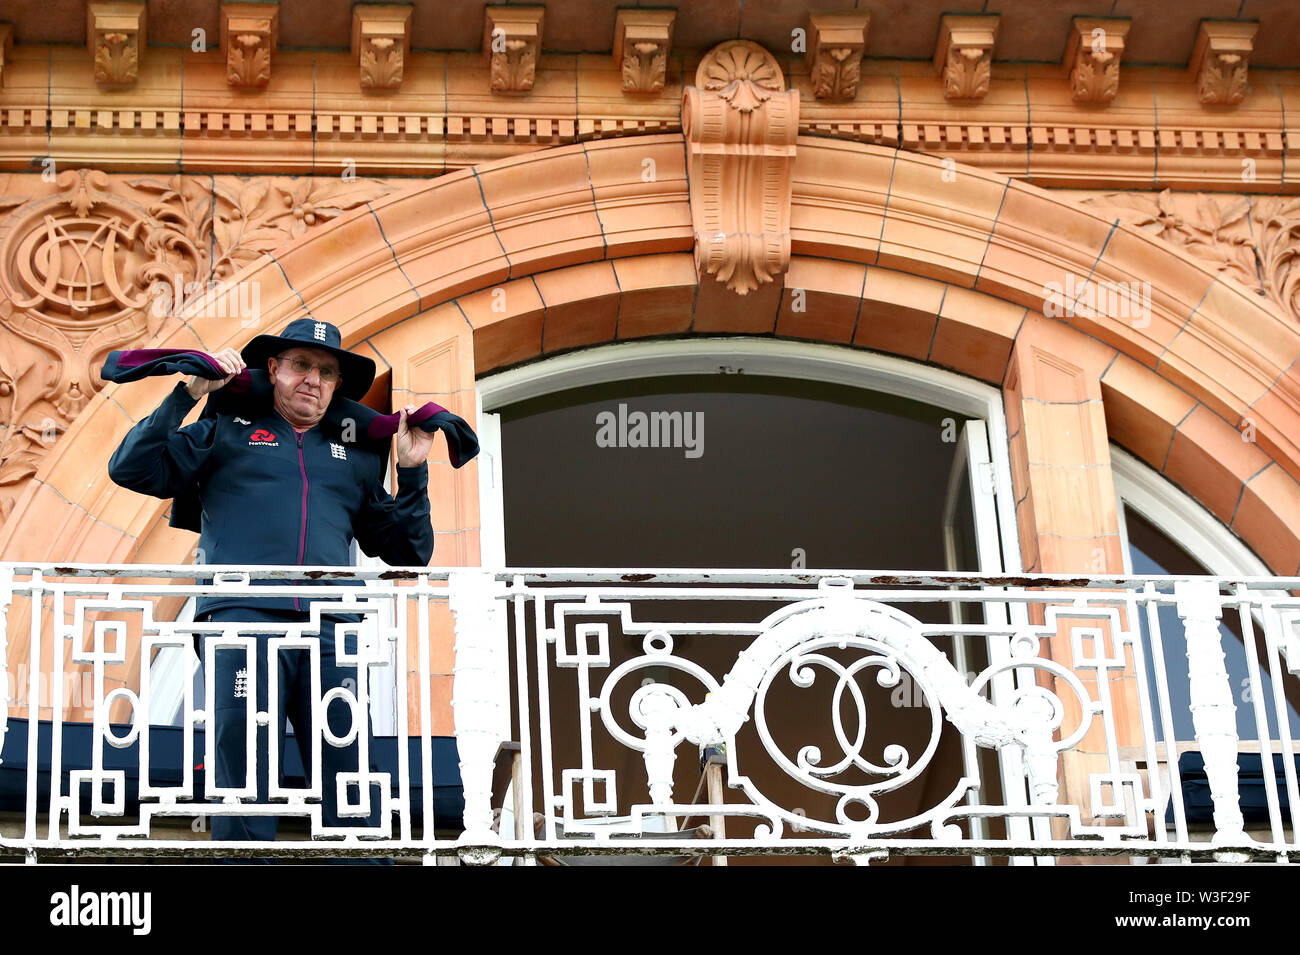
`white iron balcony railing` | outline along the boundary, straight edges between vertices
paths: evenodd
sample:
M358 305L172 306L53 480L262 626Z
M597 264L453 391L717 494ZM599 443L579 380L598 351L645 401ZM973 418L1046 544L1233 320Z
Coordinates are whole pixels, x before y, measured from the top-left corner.
M258 568L259 586L237 567L0 565L0 658L8 694L0 793L0 856L67 857L385 856L404 859L571 864L784 855L870 861L888 856L939 855L956 861L1038 863L1069 855L1205 861L1288 861L1300 848L1296 829L1300 578L995 577L839 572ZM275 680L265 684L266 709L255 703L270 660L257 658L258 634L276 662L293 653L307 661L312 725L301 782L291 780L293 755L274 731L259 745L255 728L284 726L286 703ZM215 653L243 654L238 696L248 718L240 742L251 770L219 786L214 773ZM194 623L185 601L206 595L303 596L310 577L312 596L310 621ZM340 661L353 675L321 691L319 633L322 612L360 614ZM280 841L211 842L207 824L218 816L280 817ZM359 751L356 768L322 780L322 754L347 747ZM337 786L340 822L322 820L323 786ZM201 679L166 660L186 658L197 635ZM254 771L270 766L269 798L258 802ZM446 707L454 654L454 757Z

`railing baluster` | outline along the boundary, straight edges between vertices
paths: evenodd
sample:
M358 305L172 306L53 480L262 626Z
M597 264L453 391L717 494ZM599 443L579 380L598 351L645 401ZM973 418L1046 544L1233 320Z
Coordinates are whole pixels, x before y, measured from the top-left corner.
M417 643L420 723L419 732L422 791L422 814L421 837L428 850L433 849L435 826L433 795L435 783L432 749L432 727L430 673L429 597L426 592L429 586L428 575L418 577L417 615ZM410 716L402 713L399 722L399 746L405 743L400 727L408 725ZM422 857L422 865L436 865L437 857L429 851ZM404 659L401 663L403 682L408 664Z
M492 830L492 778L497 752L508 731L508 702L500 692L504 674L505 634L494 573L478 570L451 571L448 581L450 607L455 618L455 659L453 707L465 804L461 859L477 866L494 862L500 851L490 848L501 840Z
M1239 800L1237 755L1238 743L1233 696L1227 673L1218 622L1223 614L1217 584L1211 581L1189 580L1175 582L1176 609L1185 627L1192 716L1196 741L1202 753L1214 807L1215 845L1232 846L1249 844Z
M42 603L44 591L41 572L37 570L32 573L30 596L28 723L27 785L26 802L25 839L28 845L27 862L34 863L38 807L37 800L38 773L32 769L38 765L38 748L41 680L40 664L42 659L41 650ZM50 769L51 779L55 779L61 768L52 761Z
M510 603L514 613L515 678L520 689L516 702L519 730L520 752L516 760L514 799L515 805L514 836L526 843L534 841L533 805L533 756L530 703L527 688L531 682L528 678L527 601L523 589L522 577L517 575L512 579ZM528 855L524 860L524 865L536 865L536 856Z
M1285 841L1281 810L1278 797L1278 788L1273 758L1273 746L1266 705L1265 683L1262 677L1258 650L1256 646L1255 625L1245 589L1239 585L1236 590L1240 602L1236 604L1246 656L1248 688L1256 726L1256 738L1259 744L1262 777L1269 816L1272 842L1279 845ZM1288 720L1285 702L1279 710L1279 738L1282 724Z
M1300 783L1297 779L1296 759L1291 755L1297 752L1296 740L1293 736L1288 702L1284 685L1284 668L1279 654L1280 646L1284 646L1284 640L1296 642L1295 630L1285 635L1277 635L1277 628L1283 627L1283 620L1274 608L1265 619L1266 652L1269 660L1269 671L1273 676L1272 682L1273 710L1277 717L1284 778L1291 822L1291 846L1300 848L1300 824L1296 824L1300 816ZM1287 657L1291 673L1300 675L1300 645Z

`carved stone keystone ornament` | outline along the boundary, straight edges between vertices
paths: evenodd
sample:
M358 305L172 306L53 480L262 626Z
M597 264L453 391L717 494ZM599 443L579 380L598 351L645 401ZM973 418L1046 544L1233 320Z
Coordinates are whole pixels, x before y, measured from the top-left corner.
M694 85L685 89L682 110L682 125L688 148L691 215L696 234L695 257L700 271L714 274L733 291L743 295L787 270L790 256L790 211L795 143L798 131L799 98L797 91L788 91L778 63L768 51L749 40L725 41L708 53L698 67Z

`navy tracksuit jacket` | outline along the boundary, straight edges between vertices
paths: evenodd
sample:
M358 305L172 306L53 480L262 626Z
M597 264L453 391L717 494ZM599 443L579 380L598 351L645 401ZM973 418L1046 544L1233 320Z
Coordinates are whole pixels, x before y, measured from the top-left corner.
M179 382L155 412L132 427L109 461L109 476L119 485L154 497L169 498L196 483L203 503L199 563L241 565L351 565L350 544L354 537L363 552L397 566L426 566L433 555L433 538L427 489L427 464L397 469L398 491L395 499L383 487L384 458L363 444L345 443L343 433L328 433L325 421L297 437L292 426L269 405L259 416L218 415L179 429L180 423L197 402ZM256 598L235 594L198 599L195 616L221 608L245 605L262 609L306 610L307 603L296 598ZM303 581L304 586L343 582Z
M365 553L399 566L427 566L433 551L426 464L398 469L398 492L395 499L383 489L384 457L367 447L349 442L323 421L300 436L269 404L260 415L220 414L180 429L181 422L196 403L181 381L154 413L133 426L110 460L109 475L120 486L165 499L196 485L203 509L200 563L239 565L349 565L353 537ZM208 703L214 714L215 772L218 785L245 785L247 774L244 757L247 728L236 668L248 665L242 654L229 650L215 653L217 699ZM305 765L310 765L311 706L307 696L307 661L299 650L270 661L263 645L258 668L276 667L282 703L294 727ZM307 599L255 597L234 594L197 600L195 619L217 612L216 620L289 620L306 618ZM358 742L342 748L322 746L323 825L387 829L375 796L368 819L339 818L334 775L358 770ZM273 840L278 822L274 816L221 816L214 817L212 831L215 840ZM336 664L335 625L359 619L356 615L322 618L322 691L341 684L354 669ZM258 803L268 800L267 768L265 756L259 756ZM337 704L327 712L333 733L344 735L347 722ZM266 709L268 675L257 680L257 710ZM257 748L267 753L267 727L258 727ZM279 749L285 743L281 724Z

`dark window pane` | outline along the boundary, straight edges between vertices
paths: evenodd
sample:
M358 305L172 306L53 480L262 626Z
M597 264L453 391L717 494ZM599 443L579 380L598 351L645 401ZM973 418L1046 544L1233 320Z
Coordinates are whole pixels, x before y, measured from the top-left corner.
M721 375L649 379L583 388L517 404L501 410L507 561L514 566L599 566L790 567L799 548L808 568L944 569L941 504L955 449L957 415L924 404L817 382ZM635 445L635 413L680 413L681 429L668 428L671 447L600 446L598 419L613 427L600 436L621 445Z

